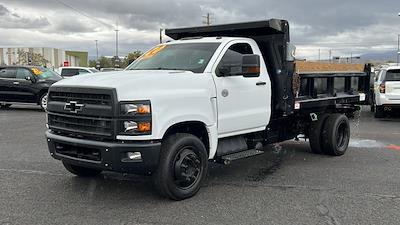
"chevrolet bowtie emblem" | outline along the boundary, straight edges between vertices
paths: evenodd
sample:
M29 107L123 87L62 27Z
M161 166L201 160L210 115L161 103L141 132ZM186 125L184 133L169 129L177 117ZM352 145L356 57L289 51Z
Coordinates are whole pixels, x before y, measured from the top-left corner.
M72 113L76 113L82 111L82 110L84 106L84 104L80 104L75 101L70 101L66 103L65 102L64 110L72 112Z

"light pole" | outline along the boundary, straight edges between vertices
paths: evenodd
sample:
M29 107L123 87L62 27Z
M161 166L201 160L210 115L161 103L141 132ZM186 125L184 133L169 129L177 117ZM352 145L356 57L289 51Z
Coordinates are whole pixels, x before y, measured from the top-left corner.
M398 34L398 42L397 57L397 67L399 64L400 50L400 34ZM400 16L400 12L399 11L398 16Z
M400 51L400 34L398 34L398 42L397 57L397 65L399 65Z
M96 59L98 62L98 40L95 40L96 48Z
M118 33L120 30L118 28L118 22L117 20L115 32L116 32L116 52L114 66L115 68L119 68L120 67L119 63L118 48Z
M162 37L163 28L160 28L159 33L159 38L160 44L163 42Z

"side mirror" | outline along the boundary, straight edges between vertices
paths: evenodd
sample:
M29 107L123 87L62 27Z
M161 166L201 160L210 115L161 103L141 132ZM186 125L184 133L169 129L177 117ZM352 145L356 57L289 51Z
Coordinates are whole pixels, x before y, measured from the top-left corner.
M259 55L251 54L246 54L248 55L243 55L242 60L242 71L243 77L258 77L260 74L260 57Z
M25 80L30 81L33 83L34 83L37 81L31 78L33 77L29 76L27 76L26 75Z
M259 55L251 54L244 54L238 59L236 58L235 60L226 62L218 68L218 76L233 76L254 77L258 77L260 74L260 59Z

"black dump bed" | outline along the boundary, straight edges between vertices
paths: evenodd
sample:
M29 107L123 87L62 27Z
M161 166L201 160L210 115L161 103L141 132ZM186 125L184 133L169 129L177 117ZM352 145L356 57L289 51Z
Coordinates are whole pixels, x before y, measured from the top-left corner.
M295 74L295 63L292 58L288 56L290 38L289 33L289 23L285 20L272 19L263 21L208 26L172 29L166 29L165 34L174 39L178 39L194 37L217 37L221 36L234 37L245 37L250 38L256 41L263 55L272 84L272 112L273 118L277 118L284 117L299 112L299 109L310 110L320 110L329 107L334 107L338 104L360 104L364 100L360 100L359 93L365 93L368 100L369 81L370 75L370 66L366 66L365 71L349 74L351 73L333 72L329 73L323 72L316 72L304 74Z
M179 39L191 37L216 37L220 36L235 37L245 37L250 38L256 41L263 55L264 61L266 62L268 71L272 82L272 91L273 101L272 103L274 116L288 115L293 113L294 97L292 90L292 78L294 63L286 60L287 52L287 43L290 42L289 29L289 25L286 20L270 19L271 20L231 24L196 27L172 29L165 30L165 34L173 39Z

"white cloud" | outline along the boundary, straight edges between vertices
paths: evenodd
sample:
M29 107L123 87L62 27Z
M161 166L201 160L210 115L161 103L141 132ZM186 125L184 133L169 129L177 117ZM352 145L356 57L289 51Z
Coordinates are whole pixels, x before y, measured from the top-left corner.
M250 1L234 0L198 0L194 1L178 0L157 0L137 1L115 0L34 0L0 0L0 39L4 45L23 46L45 46L69 49L85 50L94 55L94 40L99 40L100 53L106 55L114 55L115 47L115 39L114 24L119 20L120 38L120 53L127 53L136 49L145 50L158 42L159 28L166 28L202 25L202 16L208 12L212 13L212 23L216 24L276 18L288 19L291 25L291 34L292 40L298 47L298 55L305 57L317 58L319 48L323 57L327 57L329 50L335 55L359 54L364 52L394 50L397 46L396 39L400 29L400 18L393 4L393 0L370 1L356 0L351 1L343 0L330 1L324 0L319 1L309 0L298 1L284 0L279 1L269 0L254 0ZM58 2L63 2L73 7L76 11ZM111 26L104 26L105 22ZM8 31L13 28L12 32Z
M48 20L45 17L39 16L34 17L30 16L29 17L10 10L6 7L5 6L0 4L0 22L1 20L0 27L2 28L15 29L24 28L28 29L33 28L42 28L48 26L49 24Z

